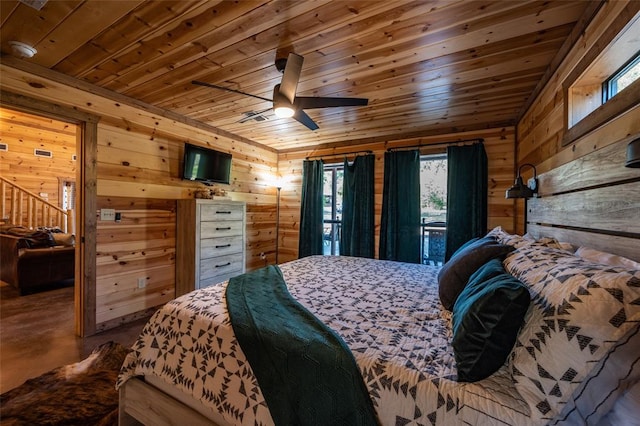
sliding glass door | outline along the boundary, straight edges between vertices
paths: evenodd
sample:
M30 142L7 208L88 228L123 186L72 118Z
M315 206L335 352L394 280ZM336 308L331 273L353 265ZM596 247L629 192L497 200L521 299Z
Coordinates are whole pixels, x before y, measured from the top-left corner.
M323 254L328 255L339 255L339 246L341 226L342 206L343 172L343 164L325 164L324 169L323 200L323 217L324 221L323 238Z

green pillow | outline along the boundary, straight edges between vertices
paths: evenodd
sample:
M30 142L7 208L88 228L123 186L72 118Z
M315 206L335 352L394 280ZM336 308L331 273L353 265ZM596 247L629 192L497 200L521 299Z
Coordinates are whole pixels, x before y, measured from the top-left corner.
M453 346L458 373L458 382L474 382L488 377L503 365L512 349L530 303L530 295L526 287L517 279L505 272L499 259L493 259L485 264L473 275L455 303L452 316Z
M488 261L495 258L502 258L508 253L514 249L514 247L497 242L494 237L482 237L484 238L474 239L466 243L455 252L449 261L444 264L438 274L438 285L439 297L442 304L447 310L452 310L458 296L464 288L472 274Z

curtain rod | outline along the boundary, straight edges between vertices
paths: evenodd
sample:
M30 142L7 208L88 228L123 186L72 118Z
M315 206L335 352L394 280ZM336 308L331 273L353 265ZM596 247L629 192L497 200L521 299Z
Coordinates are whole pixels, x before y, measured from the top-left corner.
M354 151L342 153L329 154L323 155L309 156L304 159L308 160L312 158L317 158L321 159L327 157L345 156L345 157L349 155L361 153L371 154L374 152L371 150L362 150L358 151Z
M484 142L484 138L475 138L471 139L467 139L447 142L430 143L397 147L388 148L386 152L390 152L396 150L415 148L430 147L445 145L445 146L454 145L461 143L470 142Z

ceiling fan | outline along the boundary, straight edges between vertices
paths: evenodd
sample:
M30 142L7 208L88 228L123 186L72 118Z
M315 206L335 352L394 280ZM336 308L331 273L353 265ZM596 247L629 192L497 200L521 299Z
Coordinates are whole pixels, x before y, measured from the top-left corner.
M277 59L275 64L278 71L283 73L281 83L276 85L273 90L273 99L271 99L208 83L194 80L192 84L214 88L252 97L273 103L274 114L279 117L292 117L311 130L315 130L320 127L305 113L304 109L335 107L363 106L368 104L368 99L362 98L322 97L313 97L295 96L304 58L294 53L290 53L287 58Z

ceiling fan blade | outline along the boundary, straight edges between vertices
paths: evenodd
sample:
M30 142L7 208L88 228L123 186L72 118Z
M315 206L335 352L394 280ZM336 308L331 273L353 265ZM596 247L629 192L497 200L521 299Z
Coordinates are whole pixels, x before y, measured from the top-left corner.
M298 109L293 116L293 118L304 125L311 130L315 130L319 128L319 127L302 109Z
M360 106L368 105L368 99L364 98L353 98L331 97L295 97L294 107L301 109L309 109L318 108L337 107Z
M287 60L280 86L280 93L286 97L292 105L293 104L301 71L304 58L301 56L294 53L290 53Z
M192 83L193 84L212 88L226 91L251 97L270 102L274 102L270 99L255 95L243 92L225 87L212 84L204 82L193 80Z

